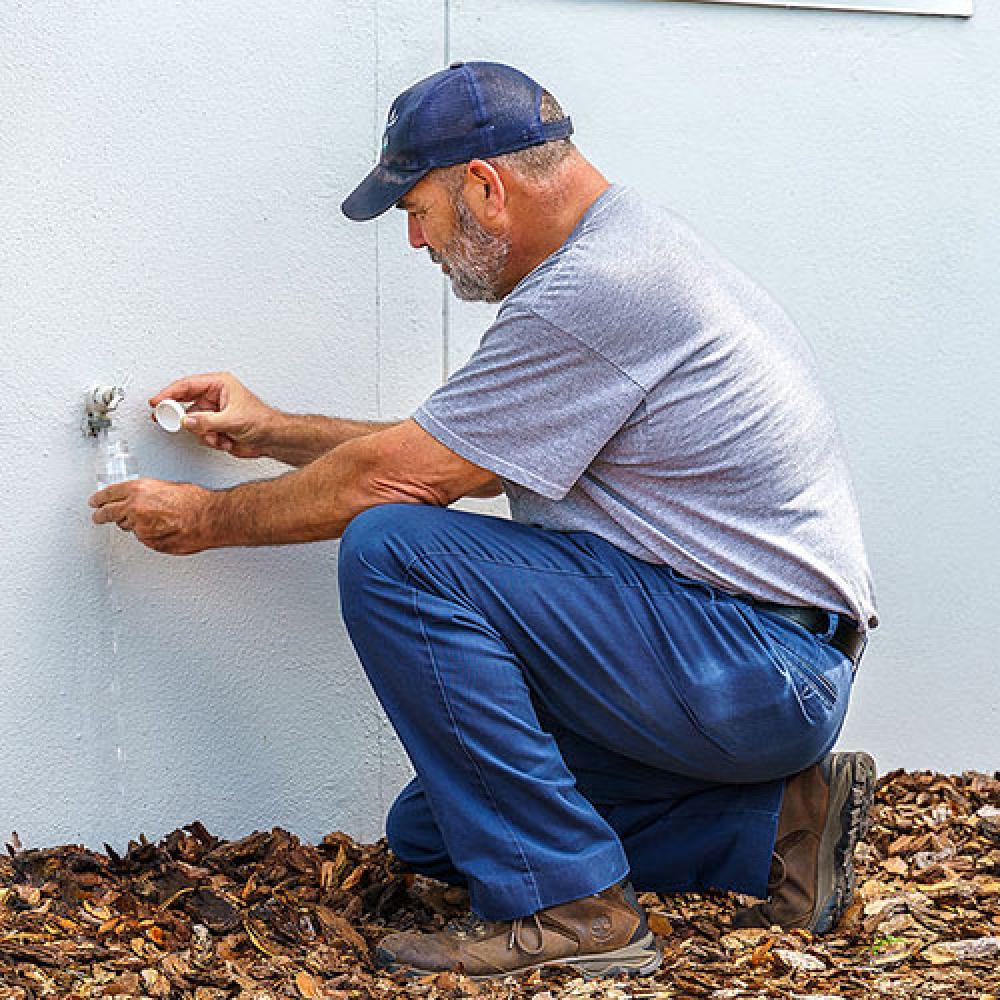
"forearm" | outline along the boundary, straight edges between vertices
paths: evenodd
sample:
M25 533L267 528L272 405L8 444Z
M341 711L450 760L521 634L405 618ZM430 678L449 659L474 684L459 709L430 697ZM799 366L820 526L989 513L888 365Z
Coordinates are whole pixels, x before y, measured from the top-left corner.
M360 442L349 440L327 452L304 467L276 478L250 482L226 490L210 491L205 512L207 547L250 546L289 544L339 538L353 517L379 500L361 485L365 480L366 449L357 446Z
M361 433L337 445L302 468L273 479L252 482L226 490L200 490L201 506L196 518L195 541L185 541L188 551L231 546L277 545L339 538L356 515L374 506L386 503L414 503L446 506L462 496L482 495L499 485L493 473L458 456L409 419L379 432Z
M290 414L278 411L276 416L267 433L266 454L270 457L290 465L301 467L309 464L347 441L394 426L395 421L385 422L362 421L307 414Z

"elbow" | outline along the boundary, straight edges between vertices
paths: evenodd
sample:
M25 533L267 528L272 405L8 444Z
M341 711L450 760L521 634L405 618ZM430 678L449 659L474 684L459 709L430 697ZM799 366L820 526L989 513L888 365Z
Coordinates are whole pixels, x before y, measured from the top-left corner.
M391 503L419 504L446 507L463 495L448 489L446 484L431 484L414 481L384 480L373 477L367 485L366 493L372 502L368 505Z
M378 509L395 505L429 505L443 507L454 501L442 494L424 490L404 490L387 486L374 481L351 491L343 504L344 516L339 536L346 541L349 531L352 536L357 535L359 523L381 522L381 518L372 512Z
M339 498L346 512L352 517L371 507L387 504L405 504L444 507L485 487L500 485L494 474L468 463L441 446L418 428L409 428L405 423L394 428L343 444L336 451L344 461L343 484L346 488Z
M445 507L461 497L462 493L449 489L447 483L431 483L408 477L387 476L378 461L371 461L358 468L344 499L346 506L352 517L372 507L387 504L418 504Z

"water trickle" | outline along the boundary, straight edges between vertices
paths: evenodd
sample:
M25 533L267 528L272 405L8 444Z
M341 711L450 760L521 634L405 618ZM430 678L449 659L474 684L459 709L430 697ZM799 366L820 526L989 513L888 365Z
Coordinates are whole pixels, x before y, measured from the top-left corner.
M130 819L126 814L126 762L125 739L122 703L121 663L119 653L119 631L122 606L118 596L113 572L115 548L119 541L119 531L113 524L104 527L107 535L105 569L105 583L108 631L106 640L109 653L105 683L106 697L102 697L99 702L106 712L106 730L109 742L114 749L114 760L108 762L114 773L115 802L111 803L115 829L119 831L126 830Z
M100 798L100 825L111 824L106 836L118 836L131 826L131 817L126 816L126 765L125 732L122 705L122 670L119 645L119 631L122 608L115 586L115 546L120 543L120 533L116 525L104 525L104 620L100 629L100 653L93 662L87 661L85 708L88 734L93 738L91 746L98 787L106 788L110 779L113 783L113 792ZM118 427L111 424L111 415L125 394L119 387L95 387L88 400L85 430L97 436L96 479L99 491L116 483L139 478L136 461Z

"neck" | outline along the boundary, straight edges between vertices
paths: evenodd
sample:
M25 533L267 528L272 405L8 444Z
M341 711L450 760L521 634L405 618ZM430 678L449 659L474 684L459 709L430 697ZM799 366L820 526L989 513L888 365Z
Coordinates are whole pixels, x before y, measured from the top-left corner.
M511 193L509 234L512 248L504 270L504 295L508 294L523 278L563 245L587 211L610 184L600 172L582 157L577 157L561 172L557 181L545 187L520 186Z

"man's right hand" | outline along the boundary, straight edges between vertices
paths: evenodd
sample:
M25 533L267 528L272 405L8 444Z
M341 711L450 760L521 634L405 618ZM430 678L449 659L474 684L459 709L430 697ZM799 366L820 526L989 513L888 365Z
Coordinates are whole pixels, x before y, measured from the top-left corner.
M189 376L175 381L149 399L149 405L153 407L166 398L192 404L183 423L184 428L194 434L208 447L242 458L256 458L266 455L269 434L280 416L280 411L268 406L252 393L234 376L228 373L213 373Z

